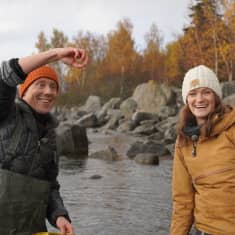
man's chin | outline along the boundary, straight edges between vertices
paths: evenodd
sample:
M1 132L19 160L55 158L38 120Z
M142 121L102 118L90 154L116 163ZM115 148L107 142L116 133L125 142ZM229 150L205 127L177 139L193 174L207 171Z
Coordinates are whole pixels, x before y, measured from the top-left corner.
M46 114L50 112L52 108L44 108L40 109L38 109L35 111L41 114Z

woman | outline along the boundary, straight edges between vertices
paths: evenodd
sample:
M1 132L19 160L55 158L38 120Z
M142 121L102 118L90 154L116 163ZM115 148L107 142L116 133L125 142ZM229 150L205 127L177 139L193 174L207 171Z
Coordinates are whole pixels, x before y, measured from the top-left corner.
M51 110L55 104L59 89L59 80L55 70L50 67L45 65L52 62L59 61L77 68L83 68L87 63L87 56L85 50L69 47L67 48L56 48L30 56L18 59L13 59L3 62L0 68L0 234L11 235L32 235L33 233L46 231L45 218L55 227L59 229L62 235L68 233L73 234L74 232L68 213L64 206L59 190L60 186L57 180L58 172L58 157L56 151L55 129L58 123L50 113ZM17 87L19 87L19 101L15 102Z
M204 65L200 65L189 70L185 75L182 87L182 95L185 105L182 110L178 124L178 135L175 147L175 151L173 169L173 208L170 235L187 235L193 223L196 230L196 235L204 234L221 235L235 235L235 109L221 104L222 93L220 85L215 73Z

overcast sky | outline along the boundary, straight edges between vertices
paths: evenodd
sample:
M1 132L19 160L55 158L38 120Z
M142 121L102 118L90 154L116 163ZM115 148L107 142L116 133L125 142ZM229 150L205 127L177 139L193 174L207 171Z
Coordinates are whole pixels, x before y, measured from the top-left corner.
M174 40L175 35L181 33L183 26L188 24L188 8L191 0L0 0L0 61L15 57L19 57L28 55L36 51L34 45L37 40L37 37L40 31L44 31L48 38L52 35L53 28L63 31L65 35L71 39L80 30L106 35L109 32L116 29L117 22L125 18L129 18L134 26L132 35L136 43L136 48L143 48L144 44L144 36L149 30L152 23L157 25L163 37L165 44L170 41Z

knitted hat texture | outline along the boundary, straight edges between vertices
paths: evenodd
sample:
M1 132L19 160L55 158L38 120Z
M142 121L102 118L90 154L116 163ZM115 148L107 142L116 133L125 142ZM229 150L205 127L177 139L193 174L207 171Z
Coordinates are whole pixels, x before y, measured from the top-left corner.
M212 89L221 99L222 97L222 90L217 77L215 73L209 68L204 65L199 65L189 70L185 75L182 86L182 97L185 104L186 104L187 100L187 96L190 91L194 89L204 87Z

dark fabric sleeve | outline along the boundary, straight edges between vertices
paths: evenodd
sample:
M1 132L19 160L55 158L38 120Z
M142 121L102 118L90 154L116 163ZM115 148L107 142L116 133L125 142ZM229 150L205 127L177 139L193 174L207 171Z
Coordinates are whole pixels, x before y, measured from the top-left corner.
M14 70L18 77L20 77L22 81L24 81L27 75L25 72L24 74L24 72L20 66L18 62L19 59L18 58L14 58L9 61L10 67Z
M4 120L8 117L9 113L11 113L14 107L14 103L16 95L17 89L17 85L21 83L25 80L26 76L26 75L21 68L18 62L17 58L13 59L9 60L11 61L4 61L1 66L0 69L0 122Z
M11 111L12 111L15 98L16 94L16 87L10 87L7 85L0 79L0 122L6 119Z
M55 227L56 227L56 220L59 216L63 216L64 217L70 222L71 222L71 220L65 207L63 201L59 192L60 185L59 185L58 181L54 181L52 184L51 188L51 192L50 192L48 205L47 212L47 217L49 222Z
M57 179L58 173L58 166L59 158L57 154L55 154L55 158L53 162L50 165L48 169L49 174L48 177L51 183L51 189L49 197L48 207L47 212L47 216L48 220L52 225L56 227L56 219L60 216L64 216L70 223L71 221L68 212L65 207L63 201L63 200L60 194L60 185Z

